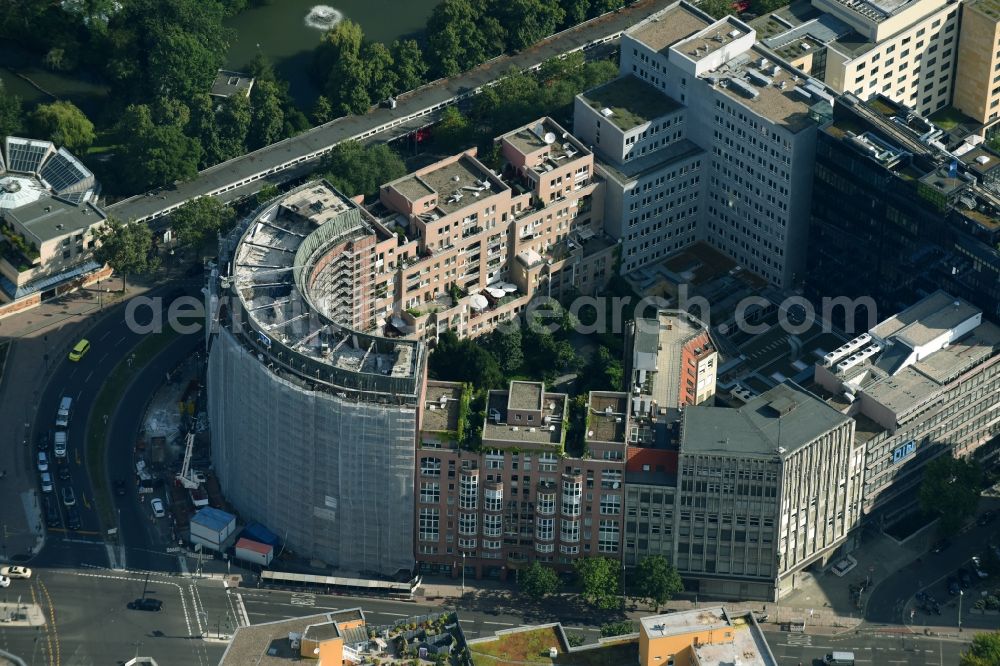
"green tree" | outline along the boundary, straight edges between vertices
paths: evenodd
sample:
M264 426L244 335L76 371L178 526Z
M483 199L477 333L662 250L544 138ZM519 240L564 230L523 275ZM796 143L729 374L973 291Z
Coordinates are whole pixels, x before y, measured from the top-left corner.
M60 146L64 146L71 151L79 151L87 148L92 144L95 138L94 125L78 107L67 101L59 101L40 105L29 115L29 123L34 136L47 138Z
M359 194L372 195L376 193L381 185L405 175L407 171L404 163L398 154L386 144L373 144L366 147L355 141L346 141L337 145L323 161L320 168L330 182L347 196L355 196Z
M220 3L197 0L131 0L122 4L119 10L111 13L103 43L94 46L106 53L105 68L118 96L126 100L145 102L164 95L186 100L199 93L207 91L225 59L233 32L223 26L224 11Z
M734 9L732 0L702 0L697 7L717 19L723 18L724 16L734 14Z
M21 130L23 118L21 100L19 96L5 93L3 81L0 79L0 137L18 134Z
M122 292L127 291L127 276L144 274L154 271L159 265L158 258L152 254L152 232L146 224L135 222L125 222L110 216L105 223L97 228L95 235L98 242L94 253L97 260L110 266L123 277Z
M505 0L497 5L499 23L507 27L507 48L517 52L554 33L565 17L565 13L559 5L551 0Z
M201 149L196 139L187 136L182 125L166 123L154 124L152 110L146 105L133 105L127 108L117 128L121 143L118 155L117 165L120 170L120 179L131 192L138 192L155 185L165 185L180 180L187 180L195 177L201 156Z
M433 128L433 138L442 151L455 153L468 148L473 141L473 129L468 119L454 106L449 106L442 113L441 121Z
M967 650L962 654L960 666L1000 666L1000 632L976 633Z
M377 103L383 102L396 93L398 80L394 65L393 58L388 48L380 42L365 42L361 52L361 58L367 67L366 78L368 82L368 93L372 102Z
M581 596L589 604L598 610L610 610L620 607L620 562L604 557L588 557L576 560L574 565L578 580L582 589Z
M487 54L497 50L496 45L491 48L486 42L487 38L481 27L485 19L481 6L468 0L443 0L434 9L427 23L428 45L428 57L432 67L438 75L447 77L454 76L479 64L487 59Z
M407 91L417 88L425 82L428 68L417 40L410 39L394 41L390 49L394 65L398 90Z
M316 125L320 125L330 121L335 117L333 109L328 98L321 94L317 99L314 105L311 116L313 121Z
M560 586L560 580L555 571L535 560L529 567L518 574L519 589L532 600L539 601L548 596L557 592Z
M189 103L190 117L187 127L188 134L197 140L202 149L199 168L205 168L224 160L219 132L214 101L206 92L193 97Z
M253 120L253 112L250 101L243 95L233 95L222 101L216 114L216 122L218 129L220 156L220 161L228 160L243 154L247 149L248 138Z
M263 204L280 195L281 191L275 184L267 183L261 187L260 191L256 194L256 200L259 205Z
M954 534L961 528L966 519L974 515L979 501L982 479L982 472L978 464L972 460L957 459L946 453L927 464L923 472L923 478L919 492L919 501L922 509L927 512L937 514L940 518L940 531L945 534Z
M632 577L632 592L631 597L638 600L644 600L655 607L654 612L658 613L661 606L683 590L683 583L675 567L671 564L661 555L644 556Z
M440 335L436 347L430 357L428 365L432 377L449 381L467 381L479 390L498 388L503 385L503 376L495 358L475 341L467 339L458 339L454 331L449 329Z
M618 621L606 623L601 626L600 631L602 637L607 638L629 634L635 632L635 626L633 622L629 620Z
M208 240L212 239L221 231L227 230L233 222L235 215L233 210L225 206L217 199L213 197L204 196L188 201L170 215L170 225L177 237L178 242L184 246L192 248L199 248Z
M583 373L583 389L588 390L605 390L618 391L623 390L624 372L621 361L613 356L607 346L601 344L596 353L592 356Z
M560 0L560 5L564 13L563 27L571 27L586 20L591 6L590 0Z
M250 122L247 137L247 149L254 150L272 144L283 138L284 122L284 115L280 93L276 84L270 81L263 81L254 85L250 99Z
M324 94L335 111L345 114L354 113L358 114L365 113L370 107L372 102L369 90L369 78L370 68L364 60L362 51L365 43L363 32L358 24L348 19L340 22L325 34L314 58L314 70L316 78L320 83Z
M625 0L593 0L590 12L590 17L598 16L608 12L615 11L623 7L625 3Z

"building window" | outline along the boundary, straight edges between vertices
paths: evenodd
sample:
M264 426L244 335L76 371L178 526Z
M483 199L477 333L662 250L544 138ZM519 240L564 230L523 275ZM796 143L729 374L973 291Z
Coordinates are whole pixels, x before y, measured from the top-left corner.
M437 541L439 538L439 510L435 508L421 508L419 516L419 539L426 541Z
M536 520L536 532L535 530L536 539L540 541L551 541L554 536L554 519L550 518L540 518Z
M621 497L618 495L607 495L601 494L600 513L604 515L616 515L620 514L621 508Z
M440 499L440 485L436 482L421 482L420 499L421 503L437 503Z
M599 552L606 553L613 553L618 552L618 545L620 532L618 522L614 520L601 520L600 522L598 535L599 539L598 548Z
M425 476L440 476L441 462L438 458L425 457L421 459L421 474Z

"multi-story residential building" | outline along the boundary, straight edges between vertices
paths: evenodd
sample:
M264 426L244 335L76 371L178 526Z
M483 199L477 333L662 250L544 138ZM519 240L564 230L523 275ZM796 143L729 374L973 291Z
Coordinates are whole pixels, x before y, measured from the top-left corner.
M93 250L96 244L95 230L105 222L107 216L97 204L100 187L93 174L65 148L58 148L51 142L7 136L0 157L0 233L3 239L0 245L0 315L28 308L110 275L110 270L93 260Z
M424 379L425 353L423 342L365 334L375 267L375 247L388 236L364 210L322 181L313 181L261 207L238 225L220 249L220 271L210 282L212 301L223 305L209 314L207 386L213 465L224 494L244 519L280 529L288 548L349 573L375 571L389 575L413 570L413 477L418 408Z
M536 560L564 569L576 559L591 555L620 556L627 399L623 393L594 393L590 394L588 428L585 444L588 455L565 448L567 395L545 391L541 383L513 381L507 391L490 391L480 451L462 449L459 435L466 426L468 398L460 385L444 382L428 382L423 406L415 482L418 501L414 522L418 565L425 571L458 575L462 565L469 576L506 577L510 571Z
M606 229L622 240L622 271L629 272L656 261L695 240L704 239L768 281L784 287L802 279L817 113L827 113L832 99L820 82L810 79L756 44L756 32L732 16L717 21L682 1L625 32L621 43L620 80L580 95L575 102L574 133L599 156L597 169L607 177Z
M812 0L812 6L802 2L751 22L763 36L762 43L790 64L819 79L835 91L853 94L864 100L879 94L927 114L950 104L958 50L959 3L955 0Z
M839 97L831 122L823 127L818 140L809 253L808 287L815 296L871 296L882 311L894 311L913 301L919 291L932 291L939 285L977 304L993 317L1000 316L1000 201L995 184L1000 173L1000 156L980 146L965 142L948 150L943 147L944 132L913 111L881 97L863 103L851 94Z
M1000 4L995 0L973 0L962 3L961 27L958 50L954 97L953 103L956 108L985 127L990 134L1000 115Z
M704 325L688 313L680 311L660 311L656 318L642 318L630 321L626 335L630 348L628 371L632 392L640 400L652 405L654 412L657 407L675 410L684 406L705 403L714 398L718 365L718 354ZM633 413L641 413L647 410L633 410Z
M546 117L498 137L502 163L496 173L479 161L474 149L435 163L381 187L380 204L370 210L394 236L383 252L380 248L377 260L383 268L376 287L378 318L391 322L405 334L431 338L448 327L464 337L482 334L518 313L538 294L557 296L571 288L589 294L602 286L611 273L616 243L603 232L603 181L594 174L592 152L552 120Z
M912 505L924 465L941 455L968 456L1000 433L1000 327L982 320L982 311L966 301L939 290L831 352L815 367L815 383L828 393L828 403L856 421L856 443L864 448L864 512L869 513L879 510L883 519L906 510Z
M684 408L676 450L662 449L663 460L676 456L674 468L626 473L625 563L629 565L647 555L662 554L674 563L690 590L706 595L774 599L795 588L799 572L816 563L824 565L841 546L849 545L850 532L859 520L863 471L863 447L854 443L854 422L799 386L789 382L771 389L739 408L691 406Z

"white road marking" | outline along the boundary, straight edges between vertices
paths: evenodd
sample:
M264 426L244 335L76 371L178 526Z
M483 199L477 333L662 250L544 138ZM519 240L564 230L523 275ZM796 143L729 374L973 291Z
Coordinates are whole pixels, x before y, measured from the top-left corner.
M89 383L89 381L93 375L93 370L91 370L88 374L84 380L84 383Z
M98 341L104 340L108 335L110 335L113 329L110 329L104 333L99 339L98 337Z

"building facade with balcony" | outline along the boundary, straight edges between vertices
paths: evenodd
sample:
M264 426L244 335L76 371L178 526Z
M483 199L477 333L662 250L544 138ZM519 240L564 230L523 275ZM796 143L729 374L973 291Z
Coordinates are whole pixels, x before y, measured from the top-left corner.
M448 382L427 382L415 475L416 510L414 520L417 563L426 572L460 575L464 565L466 576L503 578L536 560L567 571L577 558L596 555L620 558L623 505L624 442L627 426L627 401L624 394L597 392L590 394L586 454L566 450L565 441L568 402L565 394L546 392L540 383L514 381L506 391L490 391L480 450L470 451L461 446L463 387Z

